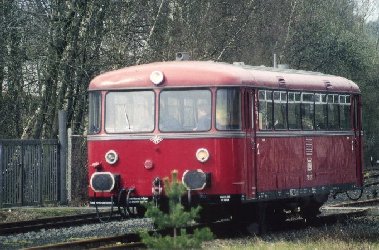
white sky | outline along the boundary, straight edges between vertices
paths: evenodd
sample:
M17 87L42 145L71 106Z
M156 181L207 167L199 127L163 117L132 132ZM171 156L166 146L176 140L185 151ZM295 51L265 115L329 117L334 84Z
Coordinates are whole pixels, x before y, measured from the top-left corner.
M368 9L370 13L368 13L367 20L366 20L367 22L371 21L375 21L379 19L379 0L359 0L361 1L365 3L364 4L368 5L369 3L370 7L366 9Z

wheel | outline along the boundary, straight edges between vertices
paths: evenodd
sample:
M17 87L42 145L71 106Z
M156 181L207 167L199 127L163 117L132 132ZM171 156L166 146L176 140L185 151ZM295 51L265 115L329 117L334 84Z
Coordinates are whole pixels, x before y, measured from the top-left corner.
M356 201L362 197L363 192L363 188L358 188L360 189L351 190L347 190L346 193L347 197L351 200Z
M308 223L314 223L316 220L318 215L321 213L319 209L324 204L319 202L313 201L309 201L309 202L300 207L300 213L303 218Z

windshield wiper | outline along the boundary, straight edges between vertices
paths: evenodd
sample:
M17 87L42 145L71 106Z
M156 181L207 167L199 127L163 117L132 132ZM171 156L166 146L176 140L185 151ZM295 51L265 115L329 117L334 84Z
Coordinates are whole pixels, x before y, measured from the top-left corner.
M125 105L125 111L124 112L126 120L128 127L129 132L131 130L129 118L127 113L127 109Z

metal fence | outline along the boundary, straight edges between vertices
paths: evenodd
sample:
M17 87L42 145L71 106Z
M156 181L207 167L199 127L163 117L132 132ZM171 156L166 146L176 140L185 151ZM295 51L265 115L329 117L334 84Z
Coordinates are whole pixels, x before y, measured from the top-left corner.
M0 207L22 206L29 205L44 205L52 203L57 203L59 200L59 174L59 145L58 140L0 140Z

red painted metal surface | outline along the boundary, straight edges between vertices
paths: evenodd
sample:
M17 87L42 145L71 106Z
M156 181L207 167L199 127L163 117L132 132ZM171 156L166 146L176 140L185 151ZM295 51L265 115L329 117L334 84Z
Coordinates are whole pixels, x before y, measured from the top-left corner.
M153 195L151 189L153 180L157 177L163 178L171 176L171 170L177 169L180 179L184 171L200 169L207 173L211 173L212 177L212 182L211 187L202 190L208 194L240 194L242 185L245 177L240 174L244 166L244 162L245 146L244 139L197 139L164 139L157 145L148 139L142 140L89 140L88 147L90 166L92 162L101 162L102 167L100 171L108 171L114 173L120 174L123 187L136 187L136 195L147 196ZM201 163L195 158L196 151L200 148L207 148L210 154L210 158L207 162ZM111 149L115 150L119 155L119 159L117 163L113 165L106 163L104 157L106 152ZM146 160L150 160L154 163L152 169L146 169L144 165ZM89 170L90 177L95 171L95 167ZM91 195L93 190L89 189Z
M305 137L285 137L281 138L263 137L258 138L257 169L258 180L257 187L258 191L269 191L287 189L295 189L309 187L331 186L336 184L353 183L357 183L356 168L356 153L352 146L353 140L352 136L332 136Z

